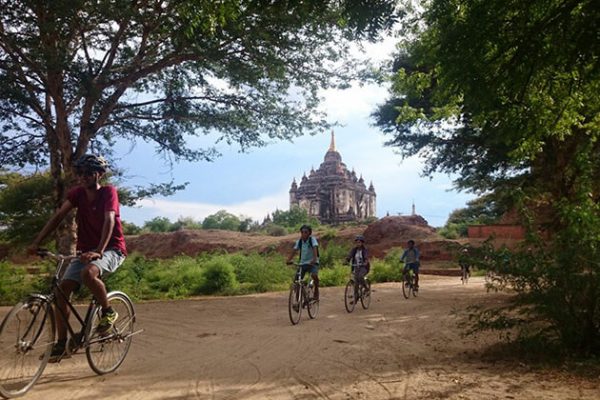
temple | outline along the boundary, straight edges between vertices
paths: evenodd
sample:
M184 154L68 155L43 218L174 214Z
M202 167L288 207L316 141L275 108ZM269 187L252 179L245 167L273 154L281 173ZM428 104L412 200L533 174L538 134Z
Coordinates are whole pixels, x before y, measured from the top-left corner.
M303 175L299 185L294 178L289 192L290 196L290 208L297 206L306 210L310 216L316 217L322 223L333 224L345 222L361 221L376 215L376 195L372 181L367 189L362 174L359 179L354 171L349 171L343 162L340 154L335 147L335 138L333 130L331 136L331 143L322 163L317 170L311 169L309 176Z

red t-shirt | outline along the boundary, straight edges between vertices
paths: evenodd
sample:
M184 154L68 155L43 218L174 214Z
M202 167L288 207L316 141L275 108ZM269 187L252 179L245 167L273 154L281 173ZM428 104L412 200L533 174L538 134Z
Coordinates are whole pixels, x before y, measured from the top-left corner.
M106 249L118 249L126 256L126 249L121 221L120 217L118 195L114 186L102 186L97 193L96 197L91 203L88 199L84 187L78 187L74 188L68 192L67 198L72 205L77 208L76 220L77 222L77 250L84 252L89 251L94 251L98 246L101 238L104 221L104 216L107 211L115 211L115 225Z

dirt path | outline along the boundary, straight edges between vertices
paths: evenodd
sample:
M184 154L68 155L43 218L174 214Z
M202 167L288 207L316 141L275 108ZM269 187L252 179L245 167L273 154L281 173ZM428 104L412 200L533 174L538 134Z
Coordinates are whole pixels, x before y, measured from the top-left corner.
M348 315L343 307L342 288L323 289L320 314L316 320L308 320L304 314L300 325L292 326L287 317L287 293L276 293L248 296L137 304L139 327L146 329L142 335L136 336L127 360L116 375L96 376L87 366L85 356L79 355L58 365L49 365L40 381L25 399L157 399L168 400L191 399L549 399L600 399L599 383L573 377L566 373L536 371L520 364L480 359L481 350L494 342L494 338L461 339L452 311L474 303L501 301L500 295L485 293L482 278L473 278L465 288L456 277L423 276L420 297L408 300L402 299L398 283L374 285L373 301L370 310L358 309ZM5 314L7 309L2 307L0 314Z

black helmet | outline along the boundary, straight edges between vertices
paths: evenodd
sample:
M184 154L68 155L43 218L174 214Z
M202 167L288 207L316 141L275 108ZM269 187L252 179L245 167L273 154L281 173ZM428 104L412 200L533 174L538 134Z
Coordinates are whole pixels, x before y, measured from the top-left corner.
M101 156L91 154L87 154L82 156L77 160L75 161L74 166L75 168L84 170L96 171L104 173L108 170L108 164L106 160Z
M363 235L358 235L355 237L355 241L360 241L364 243L365 241L365 239Z
M300 232L302 232L304 230L308 230L309 234L312 234L312 230L311 226L310 226L306 224L305 224L300 227Z

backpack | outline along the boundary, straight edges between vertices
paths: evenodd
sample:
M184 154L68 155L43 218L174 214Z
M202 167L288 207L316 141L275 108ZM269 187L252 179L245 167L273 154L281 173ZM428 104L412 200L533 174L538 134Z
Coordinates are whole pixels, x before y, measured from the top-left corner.
M298 246L299 252L299 262L300 262L302 254L301 252L302 246L302 242L301 244L302 239L298 239L296 243L297 248ZM312 236L309 236L307 240L309 248L313 249L312 238L313 240ZM317 258L319 258L320 257L319 252L319 248L317 245Z

